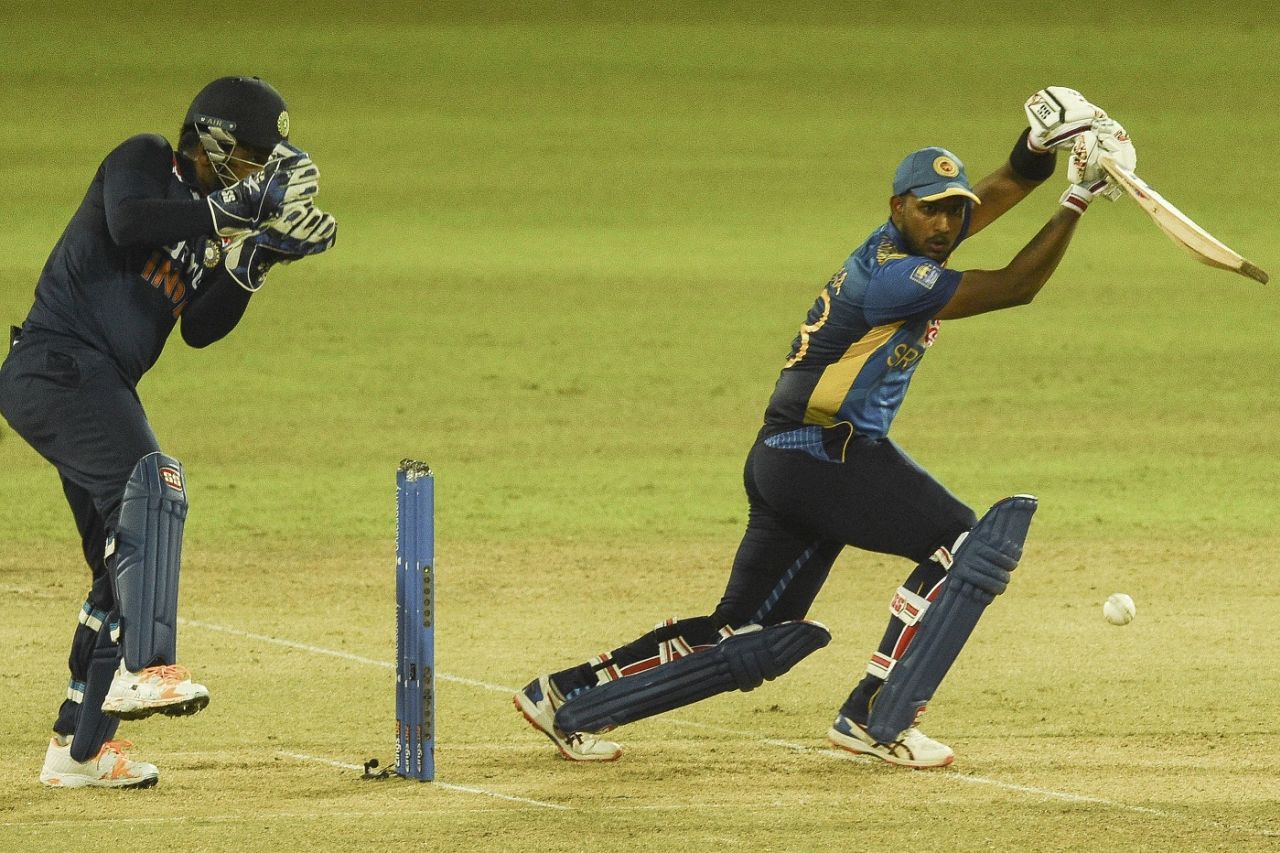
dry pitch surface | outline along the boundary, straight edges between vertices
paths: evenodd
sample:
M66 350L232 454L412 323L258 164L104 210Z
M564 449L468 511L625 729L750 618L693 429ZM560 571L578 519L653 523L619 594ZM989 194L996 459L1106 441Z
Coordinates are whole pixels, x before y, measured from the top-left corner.
M875 558L843 558L812 615L834 628L835 641L781 681L620 731L627 752L618 763L592 766L566 763L510 709L509 691L570 649L585 655L647 626L632 614L662 603L686 613L715 595L730 541L719 547L598 548L551 543L536 549L449 547L441 560L438 784L360 780L365 759L391 760L393 695L389 554L261 552L233 565L212 552L191 555L185 597L184 654L214 691L210 709L195 718L130 724L120 732L163 769L161 787L147 792L50 792L36 786L45 700L62 686L62 672L39 663L60 658L63 636L49 630L50 613L72 613L80 590L60 573L7 559L0 568L6 599L22 602L0 631L18 666L5 671L0 823L9 849L57 849L91 833L104 844L177 832L188 849L372 848L463 849L650 849L657 831L690 847L725 849L1131 849L1268 849L1280 842L1279 735L1261 709L1280 689L1275 672L1277 600L1250 592L1263 569L1255 555L1278 542L1175 545L1165 554L1056 541L1034 545L1011 592L993 608L929 713L929 730L952 743L959 757L951 770L904 771L830 749L822 734L882 623L883 603L860 594L863 581L887 588L897 569ZM1096 566L1118 558L1149 573L1129 588L1139 602L1139 618L1124 629L1105 624L1099 608L1109 590ZM1251 641L1222 649L1222 615L1206 612L1194 590L1212 586L1221 600L1256 602L1235 612L1230 635ZM641 564L684 567L689 594L654 589L654 575L630 569ZM527 590L526 607L494 617L492 595L517 583ZM1221 679L1223 653L1257 677L1247 686ZM317 618L316 602L345 602L343 625ZM611 572L621 576L608 602L586 594ZM1155 580L1167 559L1182 566L1171 586ZM547 611L575 620L572 627L550 628ZM34 555L40 563L73 556L50 548Z

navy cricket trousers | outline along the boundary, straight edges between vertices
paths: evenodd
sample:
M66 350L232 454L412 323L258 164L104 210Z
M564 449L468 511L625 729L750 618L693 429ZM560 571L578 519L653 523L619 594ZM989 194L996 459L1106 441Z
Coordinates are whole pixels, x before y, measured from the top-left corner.
M137 461L160 448L133 386L123 378L110 359L78 341L48 332L28 332L8 355L0 369L0 412L14 430L56 468L82 542L83 554L92 574L91 587L74 633L69 660L71 686L53 729L62 734L73 734L86 675L99 627L114 607L115 600L104 554L106 534L117 521L124 488Z
M803 618L822 586L835 559L845 546L901 556L923 564L941 547L950 548L958 537L977 523L976 514L888 438L874 439L856 434L848 423L826 428L808 427L809 434L820 437L811 448L775 446L760 439L749 453L743 479L749 500L748 526L738 550L725 592L713 616L716 625L769 624Z

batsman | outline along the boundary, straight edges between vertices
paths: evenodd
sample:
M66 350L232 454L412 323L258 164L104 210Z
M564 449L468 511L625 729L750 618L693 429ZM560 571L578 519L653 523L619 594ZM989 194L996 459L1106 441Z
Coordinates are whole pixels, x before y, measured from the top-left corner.
M291 117L276 89L257 77L224 77L211 82L192 100L175 148L161 135L133 135L107 154L38 279L33 306L21 327L12 328L8 355L0 369L0 412L16 432L57 469L93 579L71 641L69 686L54 723L39 781L50 787L151 787L159 781L157 767L125 756L126 743L113 739L120 720L193 714L209 704L209 691L177 663L177 611L182 539L188 505L184 466L161 448L140 402L137 384L158 358L175 324L190 347L206 347L234 329L271 266L317 254L335 244L336 221L314 205L319 173L308 154L289 143Z
M825 626L805 619L837 556L846 546L903 557L914 565L889 600L889 627L826 734L836 747L918 769L951 764L954 750L920 731L917 721L989 604L1005 590L1019 561L1037 501L1026 494L997 501L981 518L913 460L888 435L920 361L938 339L942 322L1030 303L1056 269L1093 199L1119 197L1121 190L1108 184L1098 159L1106 152L1132 169L1137 155L1123 128L1075 90L1052 86L1033 95L1023 107L1029 122L1002 166L973 185L960 158L942 147L923 148L906 155L893 175L887 220L857 247L821 290L795 336L744 468L749 520L721 600L708 616L665 620L640 638L571 667L534 679L513 697L517 709L571 761L610 761L622 755L620 745L598 737L612 728L732 690L750 690L784 673L831 639ZM1002 269L953 270L949 259L961 243L993 223L1055 173L1058 149L1071 151L1067 187L1045 226ZM936 404L935 425L945 431L949 417L944 399Z

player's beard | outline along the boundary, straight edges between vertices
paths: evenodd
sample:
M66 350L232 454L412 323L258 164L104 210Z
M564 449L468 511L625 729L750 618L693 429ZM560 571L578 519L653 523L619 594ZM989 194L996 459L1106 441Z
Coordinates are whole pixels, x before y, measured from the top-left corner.
M953 250L955 241L946 235L933 235L918 243L912 236L904 234L910 252L914 255L927 257L940 263L945 261Z
M926 241L924 255L939 262L945 261L951 252L954 246L954 240L945 236L933 237Z

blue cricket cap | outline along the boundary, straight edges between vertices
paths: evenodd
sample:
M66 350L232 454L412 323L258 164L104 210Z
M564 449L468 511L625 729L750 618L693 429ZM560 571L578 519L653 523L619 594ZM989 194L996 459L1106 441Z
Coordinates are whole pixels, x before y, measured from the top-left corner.
M962 163L954 154L940 147L927 147L914 152L906 157L897 168L893 182L894 195L911 193L924 201L933 201L952 196L962 196L980 204L980 198L973 192Z

